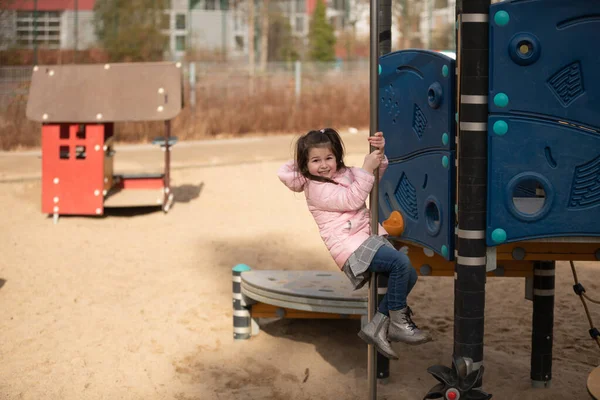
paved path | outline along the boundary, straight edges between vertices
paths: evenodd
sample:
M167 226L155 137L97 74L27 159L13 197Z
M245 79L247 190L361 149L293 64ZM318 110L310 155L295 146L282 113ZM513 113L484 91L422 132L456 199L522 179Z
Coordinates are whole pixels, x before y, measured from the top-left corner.
M172 169L199 168L222 165L284 160L291 158L293 154L293 141L299 135L274 135L270 136L230 139L208 140L180 142L172 148ZM131 145L123 144L115 146L116 153L114 164L115 172L120 173L159 172L163 169L164 154L159 147L148 144ZM41 150L10 152L0 152L0 182L15 182L31 180L39 180L41 176ZM368 151L367 137L368 131L360 131L355 134L341 132L347 154L359 154Z

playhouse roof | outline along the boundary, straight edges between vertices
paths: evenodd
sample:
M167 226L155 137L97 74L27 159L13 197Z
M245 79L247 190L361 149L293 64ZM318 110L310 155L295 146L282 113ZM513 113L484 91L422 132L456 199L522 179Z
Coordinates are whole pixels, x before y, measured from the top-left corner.
M169 120L178 115L183 106L183 81L181 64L173 62L154 62L152 63L130 63L38 66L34 67L28 100L26 114L29 119L43 123L56 122L74 122L78 123Z

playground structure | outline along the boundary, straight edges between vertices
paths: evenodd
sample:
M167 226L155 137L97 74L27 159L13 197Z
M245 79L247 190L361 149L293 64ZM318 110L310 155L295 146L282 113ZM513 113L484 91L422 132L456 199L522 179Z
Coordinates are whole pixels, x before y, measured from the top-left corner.
M55 224L60 215L103 215L106 207L136 207L149 206L160 207L167 213L174 200L170 185L170 149L178 140L171 136L171 120L178 115L183 106L182 77L181 64L172 62L132 63L74 65L34 66L26 114L29 119L42 123L42 213L53 215ZM165 151L164 169L162 173L127 175L114 173L114 159L115 123L128 121L164 121L164 134L153 141Z
M444 54L421 50L390 52L391 26L391 2L371 0L371 135L380 130L386 134L386 155L391 162L381 182L373 189L370 208L375 223L382 222L386 228L394 211L401 215L402 230L389 229L396 247L406 246L413 265L422 276L455 276L454 346L452 368L433 366L428 370L439 382L424 398L465 399L487 399L492 397L483 391L483 350L486 278L496 276L526 278L526 298L533 301L531 369L530 379L533 387L549 387L552 377L555 261L600 261L600 119L600 90L599 59L585 44L600 41L600 3L583 0L509 0L491 5L489 0L464 0L456 5L456 60ZM333 301L333 293L324 294L315 282L310 292L299 289L306 276L280 278L275 271L251 271L241 264L234 268L234 339L246 339L258 331L251 329L252 319L264 316L293 317L285 308L304 301L303 308L317 314L316 300ZM389 376L388 361L369 348L369 399L376 399L375 379ZM377 295L385 293L381 280L371 280L363 316L372 317ZM598 369L589 377L588 388L591 394L598 397ZM287 290L294 301L279 304L275 298ZM258 297L249 286L258 285L262 291L273 295ZM319 272L307 272L309 279L318 282ZM598 329L591 328L589 334L598 342ZM351 318L351 314L337 313L332 318ZM346 303L356 300L345 296Z

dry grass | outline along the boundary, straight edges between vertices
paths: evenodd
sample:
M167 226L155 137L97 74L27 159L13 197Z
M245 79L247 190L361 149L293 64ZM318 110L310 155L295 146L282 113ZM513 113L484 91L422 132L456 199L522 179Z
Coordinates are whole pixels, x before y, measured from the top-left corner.
M192 107L189 101L189 87L185 89L186 97L184 110L173 120L172 134L182 140L202 139L223 136L236 136L255 133L267 134L302 132L327 126L338 128L353 126L359 128L367 127L369 122L368 83L366 79L354 80L367 75L346 75L327 72L319 75L306 75L303 79L300 99L295 98L293 79L286 75L266 78L258 77L252 80L247 77L236 78L213 76L200 80L196 88L196 106ZM0 150L9 150L37 147L40 143L40 124L29 121L25 117L26 95L14 96L6 108L0 110ZM158 122L114 124L119 142L145 142L163 134L163 124Z

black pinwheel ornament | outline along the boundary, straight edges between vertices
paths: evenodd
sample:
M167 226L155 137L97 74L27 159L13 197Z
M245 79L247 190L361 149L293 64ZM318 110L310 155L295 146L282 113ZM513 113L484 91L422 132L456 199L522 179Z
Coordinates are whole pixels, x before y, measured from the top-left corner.
M429 367L427 371L436 379L440 382L430 390L424 398L424 400L441 398L447 400L489 400L493 396L473 386L480 381L484 371L483 365L477 370L468 373L467 365L464 359L454 357L452 364L454 368L438 365Z

